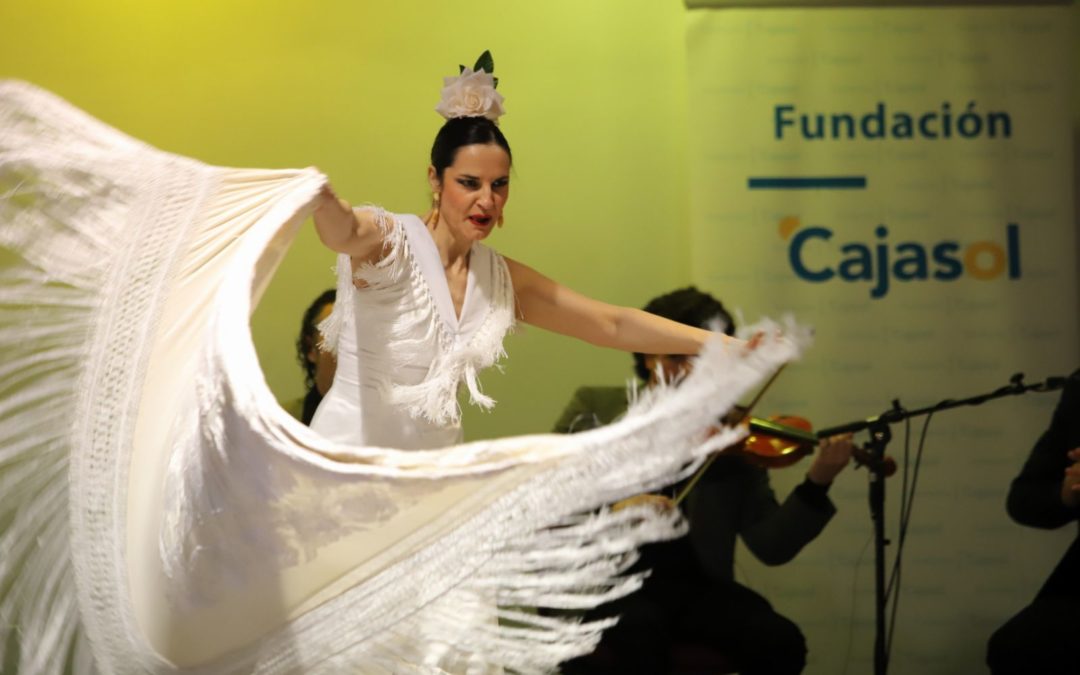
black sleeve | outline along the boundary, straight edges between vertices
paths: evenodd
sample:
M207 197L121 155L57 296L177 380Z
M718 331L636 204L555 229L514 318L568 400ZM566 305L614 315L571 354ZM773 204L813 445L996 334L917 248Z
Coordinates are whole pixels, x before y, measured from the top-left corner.
M836 509L828 495L829 485L821 486L806 477L803 482L796 486L793 493L809 507L821 513L831 515Z
M1080 446L1080 370L1068 379L1049 426L1037 441L1020 473L1012 482L1007 499L1007 510L1010 516L1020 524L1043 528L1056 528L1078 519L1080 515L1080 509L1067 507L1061 500L1061 491L1065 468L1070 464L1066 452Z
M600 424L594 420L595 416L584 399L584 393L583 389L578 389L560 416L553 429L557 433L570 433L594 428Z
M704 481L692 494L691 529L690 536L702 565L717 575L730 571L734 558L735 536L740 536L753 555L767 565L779 565L789 561L820 533L835 512L835 508L826 494L805 494L807 490L798 486L782 504L777 501L766 470L744 464L740 468L731 467L721 473L721 480Z
M555 424L554 433L575 433L594 429L611 423L626 411L627 404L626 389L621 387L579 387Z
M766 472L762 471L763 481L755 485L755 490L747 495L746 517L740 533L748 548L766 565L778 565L790 561L811 541L819 535L837 510L827 495L827 490L806 480L794 489L785 501L778 506L768 481Z

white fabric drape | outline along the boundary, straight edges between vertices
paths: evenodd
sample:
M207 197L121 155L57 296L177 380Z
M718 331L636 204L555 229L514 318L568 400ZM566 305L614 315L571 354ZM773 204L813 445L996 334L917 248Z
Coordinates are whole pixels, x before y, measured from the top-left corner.
M330 673L547 672L562 660L591 650L605 624L584 624L533 608L585 609L635 589L641 579L620 576L633 561L637 545L681 533L678 517L638 507L614 512L603 505L686 476L709 450L730 443L740 432L728 429L705 440L708 426L763 376L797 355L805 338L793 325L748 355L711 343L684 384L642 401L616 425L572 436L536 435L416 451L348 446L322 438L281 411L266 385L251 342L249 315L325 180L318 172L222 169L155 150L102 124L53 96L22 82L0 82L0 658L22 673Z

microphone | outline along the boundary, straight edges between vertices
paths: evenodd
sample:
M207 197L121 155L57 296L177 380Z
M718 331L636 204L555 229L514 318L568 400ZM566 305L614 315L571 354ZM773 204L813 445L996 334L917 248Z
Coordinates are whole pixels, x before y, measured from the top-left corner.
M1053 391L1061 389L1070 384L1080 382L1080 368L1067 376L1049 376L1043 384L1035 385L1036 391Z

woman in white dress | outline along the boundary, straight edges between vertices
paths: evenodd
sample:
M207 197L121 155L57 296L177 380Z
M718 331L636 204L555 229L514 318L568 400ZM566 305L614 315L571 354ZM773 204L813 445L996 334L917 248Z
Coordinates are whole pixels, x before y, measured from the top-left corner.
M607 623L569 621L521 608L587 609L634 590L641 576L625 575L640 544L680 534L678 517L642 508L611 511L602 506L683 478L710 451L736 440L737 430L705 433L750 387L801 352L802 339L779 339L771 329L753 351L705 332L583 297L480 244L498 223L509 192L510 148L491 120L502 108L490 74L478 68L448 82L440 110L450 118L435 143L428 177L438 202L426 219L351 208L336 199L318 171L228 169L165 153L124 135L31 84L0 81L0 354L0 618L0 669L29 673L372 673L545 672L593 647ZM700 353L694 372L677 388L643 397L621 422L582 434L522 436L461 444L457 392L463 382L476 405L491 406L477 384L477 373L501 356L503 336L516 319L605 346L650 353ZM267 387L252 343L248 318L296 230L314 209L319 234L340 256L337 303L321 332L340 355L337 376L311 430L283 411Z
M481 244L501 222L510 191L511 149L496 121L503 109L492 75L478 66L476 73L466 68L458 78L447 78L439 111L448 119L434 140L427 175L435 204L424 220L414 215L394 215L371 207L354 209L325 187L315 213L315 224L322 242L342 256L339 262L346 281L337 305L345 310L337 317L339 362L336 381L315 416L312 427L327 437L356 444L418 449L444 447L461 441L456 393L460 382L466 382L473 402L489 408L494 402L480 393L475 373L502 355L502 338L515 319L600 346L641 353L696 354L714 333L667 320L634 308L614 306L580 295L519 262L501 256Z

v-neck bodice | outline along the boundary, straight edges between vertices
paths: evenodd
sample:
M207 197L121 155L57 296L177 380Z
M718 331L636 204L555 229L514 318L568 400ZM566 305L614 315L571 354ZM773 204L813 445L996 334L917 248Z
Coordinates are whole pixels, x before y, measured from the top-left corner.
M458 334L472 326L475 310L472 300L477 282L478 275L490 276L490 268L477 259L483 255L476 252L482 246L474 243L469 253L469 266L466 278L466 286L460 314L456 311L449 284L438 248L425 223L417 216L407 215L402 217L405 233L414 257L438 312L448 328ZM486 277L482 283L486 285L490 280Z
M495 402L480 391L477 374L503 356L502 339L514 322L513 295L508 269L501 256L479 243L473 243L460 316L456 313L442 261L432 235L418 216L379 213L388 247L382 260L352 270L348 256L339 257L339 267L344 268L331 322L338 321L338 366L334 382L311 424L313 428L330 437L350 443L401 448L435 448L461 441L460 412L457 397L459 385L465 383L473 403L488 408ZM351 281L363 282L358 289Z

